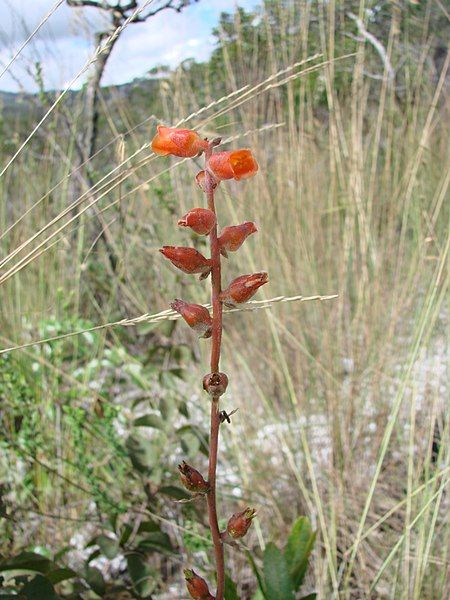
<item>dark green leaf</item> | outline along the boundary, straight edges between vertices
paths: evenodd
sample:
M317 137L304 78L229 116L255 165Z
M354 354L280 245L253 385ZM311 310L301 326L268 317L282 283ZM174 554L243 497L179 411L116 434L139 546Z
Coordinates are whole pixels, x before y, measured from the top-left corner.
M32 552L24 552L14 557L0 561L0 571L15 570L22 570L33 571L41 573L47 573L52 566L52 562L47 558L39 554Z
M139 534L142 533L158 532L161 531L160 526L156 523L152 521L144 521L139 525L138 532Z
M121 546L125 545L128 541L133 531L133 529L130 525L126 524L125 524L122 529L119 540L119 545Z
M293 584L290 577L285 557L280 550L276 547L274 543L269 543L266 548L264 554L264 572L266 592L266 596L268 600L294 600L294 591Z
M52 584L56 584L69 579L76 577L77 573L71 569L67 568L58 568L51 571L47 574L47 577Z
M265 585L263 579L261 575L254 559L249 550L244 550L253 572L257 580L259 587L259 589L264 599L265 597L266 599L266 594Z
M160 531L156 531L145 536L145 538L141 539L138 546L139 550L146 551L154 551L165 554L172 555L174 554L174 550L171 543L169 536L165 533Z
M47 578L41 575L37 575L22 588L20 597L29 600L58 600L58 597L55 592L53 586Z
M136 553L130 553L127 557L128 571L134 587L138 594L144 598L150 595L153 591L155 582L150 570L140 555Z
M103 596L105 592L106 588L104 579L100 570L94 567L89 566L86 568L85 577L86 581L92 590L98 594L99 596Z
M134 420L133 425L137 427L149 427L158 429L163 430L165 429L165 424L161 417L157 415L153 414L148 414L138 418Z
M225 575L224 598L224 600L240 600L238 595L236 586L232 579L227 575Z
M317 594L316 593L312 593L305 596L304 596L299 600L316 600L317 596Z
M208 457L209 451L209 438L207 434L198 427L190 424L183 426L176 431L177 435L181 437L188 435L192 435L196 437L200 443L200 451Z
M307 517L301 517L296 520L289 535L287 545L285 549L285 555L291 577L294 584L294 589L298 590L304 578L308 564L308 559L313 547L316 535L312 530L310 522Z
M96 537L95 540L96 543L100 548L101 551L107 559L112 559L116 557L119 551L119 545L117 541L105 535L101 534Z
M182 500L190 498L190 496L188 492L181 488L176 486L171 485L169 486L164 486L158 489L158 493L166 495L177 500Z

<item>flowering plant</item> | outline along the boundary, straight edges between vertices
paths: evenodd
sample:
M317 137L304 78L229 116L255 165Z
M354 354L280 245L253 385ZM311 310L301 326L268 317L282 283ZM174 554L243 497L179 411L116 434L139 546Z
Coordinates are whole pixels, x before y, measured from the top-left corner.
M188 274L200 274L200 279L206 279L211 273L212 314L203 306L176 299L171 306L201 338L211 338L210 372L203 379L203 389L209 394L211 401L211 417L208 476L206 481L198 470L184 462L179 467L182 484L193 494L206 496L210 529L214 546L217 577L217 589L213 597L205 580L189 568L185 572L187 589L191 597L198 600L208 598L223 600L225 583L224 542L228 540L234 541L246 534L257 511L249 507L230 516L226 531L219 531L216 501L216 477L219 431L221 423L229 417L219 406L220 398L227 390L228 376L219 370L222 333L222 316L223 304L234 306L247 302L268 279L267 272L243 275L233 280L226 289L222 289L221 272L221 257L238 250L249 236L257 231L255 224L250 222L223 228L219 237L215 201L215 191L222 180L232 179L239 180L255 176L258 170L258 164L251 151L247 149L219 152L213 151L222 141L202 139L195 131L159 126L158 131L152 142L152 148L156 154L190 157L205 155L205 169L196 175L196 181L206 196L207 208L193 208L178 221L178 225L191 228L198 235L209 235L210 245L210 258L206 258L194 248L187 247L165 246L159 251L177 268Z

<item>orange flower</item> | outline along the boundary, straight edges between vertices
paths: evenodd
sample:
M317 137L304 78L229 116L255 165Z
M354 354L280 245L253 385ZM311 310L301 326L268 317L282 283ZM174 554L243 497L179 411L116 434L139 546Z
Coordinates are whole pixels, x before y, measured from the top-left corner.
M260 287L268 282L268 275L265 271L253 274L245 275L238 277L232 281L228 288L222 291L219 297L221 301L229 307L233 307L246 302L255 294L259 287Z
M190 247L166 246L158 250L178 268L184 272L190 274L194 274L201 273L201 279L206 278L210 273L212 266L212 262L210 259L206 259L202 254L195 249Z
M208 309L200 305L187 303L177 298L170 306L174 310L179 313L190 327L199 334L199 337L206 338L211 337L212 319L208 310Z
M195 600L214 600L214 597L210 594L208 586L205 580L202 578L192 570L189 569L185 569L184 572L186 582L186 586L189 593L191 597Z
M167 127L160 125L157 128L157 133L153 139L151 145L154 152L160 155L172 155L180 157L194 157L206 149L208 142L204 140L194 131L186 129L180 129Z
M219 238L218 238L221 254L227 257L227 251L233 252L239 249L248 236L258 231L254 223L252 222L246 222L236 226L228 226L223 229Z
M188 213L178 220L178 225L191 228L195 233L202 235L208 235L216 224L216 216L213 211L203 208L194 208L188 212Z
M245 536L252 522L252 520L256 515L255 509L247 508L243 511L238 513L233 514L229 520L227 526L227 531L232 538L237 539Z
M204 479L200 472L183 461L178 467L180 474L180 478L182 482L186 489L192 492L204 494L208 492L209 488L208 483Z
M213 154L208 161L207 165L209 170L217 180L232 179L238 180L254 176L258 170L258 165L250 149L240 149L242 150L220 152Z

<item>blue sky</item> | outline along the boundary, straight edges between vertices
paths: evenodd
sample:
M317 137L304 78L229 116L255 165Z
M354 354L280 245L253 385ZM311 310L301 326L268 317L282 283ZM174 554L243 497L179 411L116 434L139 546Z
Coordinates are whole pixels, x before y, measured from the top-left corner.
M111 56L103 83L108 84L121 84L143 75L150 69L160 63L175 66L185 59L192 57L202 61L208 57L213 47L211 31L217 23L221 12L232 12L237 5L250 9L260 4L262 0L201 0L179 13L169 10L163 11L143 24L134 24L124 31ZM40 62L46 89L60 89L69 83L93 53L93 33L102 26L103 12L93 8L79 9L70 8L63 3L0 80L0 91L36 91L34 77L36 60ZM23 42L58 0L0 0L0 72ZM86 75L80 77L74 87L81 87Z

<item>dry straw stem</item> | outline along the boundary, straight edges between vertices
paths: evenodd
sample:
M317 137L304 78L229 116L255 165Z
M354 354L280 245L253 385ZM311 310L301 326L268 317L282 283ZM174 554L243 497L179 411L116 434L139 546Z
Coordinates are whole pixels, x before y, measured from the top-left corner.
M147 313L134 318L126 318L118 321L102 324L89 328L56 336L38 340L6 348L0 350L0 355L10 352L44 344L108 328L136 326L145 323L156 323L168 320L177 320L181 318L180 314L171 309L168 309L157 313ZM240 312L245 312L271 308L273 304L282 303L320 301L326 301L338 298L337 294L332 295L296 296L290 297L280 296L261 301L249 301L246 306L230 309L224 309L224 314ZM205 308L212 309L212 304L203 304Z

